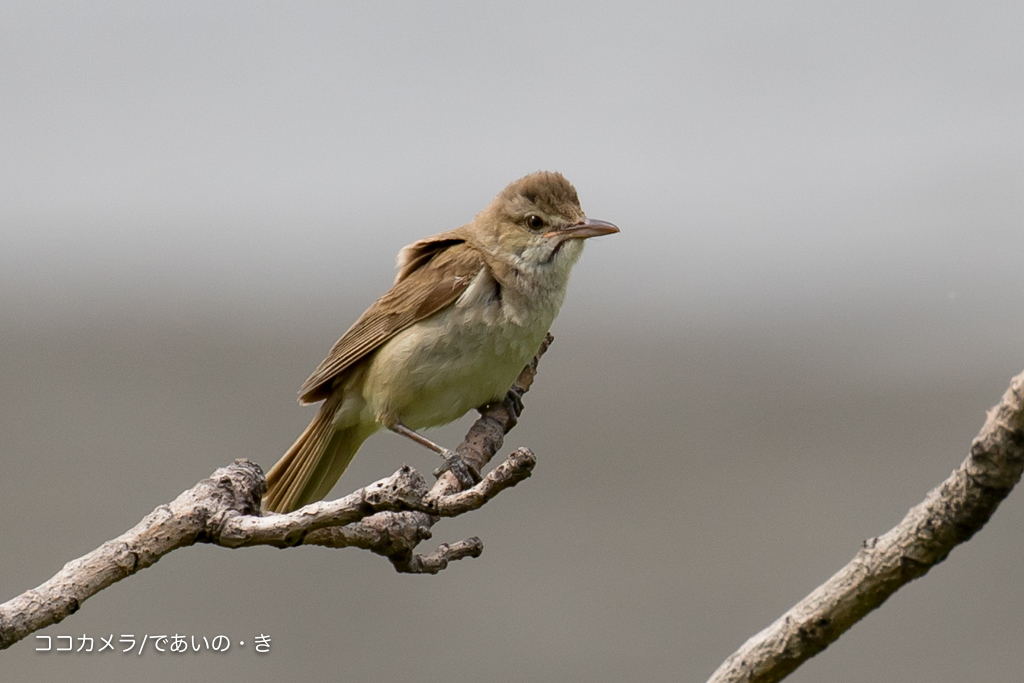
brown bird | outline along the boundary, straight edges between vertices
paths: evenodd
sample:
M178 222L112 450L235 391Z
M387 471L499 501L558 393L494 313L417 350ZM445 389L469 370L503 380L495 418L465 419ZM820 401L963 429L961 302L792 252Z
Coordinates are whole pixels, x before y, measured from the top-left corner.
M453 454L413 431L452 422L472 409L504 399L524 365L536 354L564 299L571 268L581 255L585 238L619 232L611 223L585 218L573 186L559 173L537 172L511 183L470 224L411 244L399 251L396 283L348 329L300 390L300 404L324 401L312 422L267 475L268 490L263 505L270 511L287 512L323 498L336 483L365 439L384 426L444 455L454 469Z

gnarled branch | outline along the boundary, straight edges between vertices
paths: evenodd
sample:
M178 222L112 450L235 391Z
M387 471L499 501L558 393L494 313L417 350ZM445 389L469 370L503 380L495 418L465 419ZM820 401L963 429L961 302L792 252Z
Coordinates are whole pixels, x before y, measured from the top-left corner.
M414 552L419 543L431 537L431 529L442 517L454 517L479 508L499 494L530 476L536 461L531 451L521 447L470 489L462 491L459 482L449 471L440 476L432 487L412 468L405 466L388 477L336 500L314 503L287 514L260 516L261 500L267 488L263 471L256 463L243 459L218 470L167 504L159 506L129 531L66 565L48 581L0 605L0 649L4 649L37 630L59 622L79 609L84 601L105 588L150 566L172 550L202 542L230 548L263 545L285 548L306 544L336 548L357 546L388 558L400 573L438 573L452 561L481 555L482 544L478 537L443 545L423 555ZM484 407L457 452L479 471L487 465L502 445L504 436L516 423L517 409L510 400ZM522 371L513 388L517 398L530 389L539 360L552 340L549 334L533 361Z
M805 661L823 650L844 632L878 606L903 585L927 573L931 567L945 559L955 546L970 539L987 521L1021 478L1024 461L1024 373L1014 378L999 404L992 408L965 461L943 483L928 493L924 501L912 508L898 525L882 536L865 541L861 550L846 566L729 657L710 678L708 683L771 683L782 679Z

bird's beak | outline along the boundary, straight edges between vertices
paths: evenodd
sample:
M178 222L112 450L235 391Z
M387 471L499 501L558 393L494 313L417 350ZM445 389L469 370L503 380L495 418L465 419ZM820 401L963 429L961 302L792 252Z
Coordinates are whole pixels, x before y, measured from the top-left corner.
M581 239L615 233L619 232L619 228L613 224L608 222L594 219L586 218L582 222L566 226L556 230L548 232L544 236L548 238L558 237L562 240L575 239Z

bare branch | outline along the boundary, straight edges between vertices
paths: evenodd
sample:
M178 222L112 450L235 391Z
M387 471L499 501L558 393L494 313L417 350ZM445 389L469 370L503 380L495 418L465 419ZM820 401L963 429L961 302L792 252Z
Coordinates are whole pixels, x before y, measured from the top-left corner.
M483 545L477 537L438 546L433 552L415 553L419 543L432 537L432 527L442 519L478 509L501 492L530 476L536 461L529 449L519 449L466 492L451 473L444 473L432 487L415 471L405 466L392 475L335 501L315 503L289 514L260 516L259 509L266 482L258 464L240 459L150 513L134 528L67 565L46 583L0 605L0 650L39 629L64 619L95 593L149 566L173 550L200 542L229 547L319 545L332 548L357 547L387 557L398 572L436 574L452 561L481 555ZM708 681L777 682L824 648L903 585L921 576L979 530L1017 483L1024 468L1024 376L1015 377L999 405L991 410L964 463L891 531L868 542L848 565L728 658ZM471 465L482 470L502 446L504 435L515 425L521 405L519 399L531 386L538 358L547 350L548 339L530 366L524 369L509 400L485 407L457 451Z
M806 660L823 650L907 582L924 575L931 567L945 559L955 546L970 539L988 520L1019 480L1024 466L1024 373L1014 378L999 404L989 411L984 425L972 444L969 456L951 476L927 495L924 501L910 510L901 523L882 536L864 542L862 550L845 567L729 657L710 678L708 683L769 683L781 680Z
M218 469L211 477L200 482L168 504L159 506L129 531L70 563L44 584L0 605L0 648L6 648L38 629L60 621L76 611L86 599L114 583L150 566L171 551L203 540L212 521L215 526L227 516L240 514L251 515L259 510L260 496L265 489L262 470L254 463L242 459L227 468Z
M418 573L435 574L446 568L449 562L467 557L479 557L483 549L483 545L479 538L473 537L451 545L441 544L435 551L422 555L414 555L409 561L408 566L404 569L405 573Z
M151 565L175 549L203 542L230 548L263 545L285 548L306 544L336 548L357 546L388 558L399 572L436 574L452 561L481 555L483 545L477 537L441 546L423 556L414 552L419 543L431 537L431 529L442 517L454 517L481 507L500 493L529 477L537 460L526 448L517 450L471 489L464 491L452 473L443 474L431 489L416 471L406 466L390 476L334 501L313 503L289 514L260 516L261 499L267 488L260 465L244 459L218 470L168 504L159 506L129 531L70 563L45 583L0 605L0 649L5 649L35 631L63 620L99 591ZM507 401L482 408L482 413L456 451L480 471L502 445L504 435L515 425L518 407ZM549 334L534 360L523 371L513 388L519 398L532 384L538 361L552 340Z
M267 545L283 548L302 544L310 532L327 527L344 527L374 514L386 511L416 511L434 517L453 517L478 509L504 490L529 477L536 461L529 449L521 448L471 489L446 496L429 496L426 482L420 474L408 466L404 466L394 474L337 500L315 502L288 514L273 514L265 516L228 516L209 542L233 548L246 546Z

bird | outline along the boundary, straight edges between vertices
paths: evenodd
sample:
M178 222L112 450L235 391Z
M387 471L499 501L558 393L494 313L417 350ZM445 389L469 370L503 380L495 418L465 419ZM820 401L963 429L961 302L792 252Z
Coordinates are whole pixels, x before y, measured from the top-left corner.
M364 440L382 428L397 432L441 454L451 466L455 455L416 431L452 422L473 409L505 399L520 372L538 351L564 300L571 270L578 260L587 238L620 232L614 224L585 217L574 187L561 173L540 171L513 181L467 225L414 242L399 251L395 284L353 323L302 386L298 394L301 405L322 402L314 419L268 473L264 510L283 514L324 498L340 478Z

